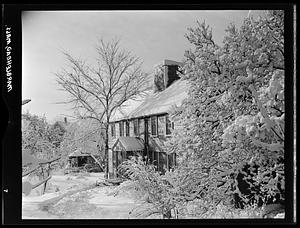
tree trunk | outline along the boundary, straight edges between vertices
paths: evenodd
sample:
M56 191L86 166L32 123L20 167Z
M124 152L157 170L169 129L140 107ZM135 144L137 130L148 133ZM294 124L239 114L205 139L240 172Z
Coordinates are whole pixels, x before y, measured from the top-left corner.
M105 125L105 179L108 179L109 165L108 152L109 148L108 141L108 130L109 126L108 121Z
M167 218L165 219L171 219L172 218L171 211L170 209L166 209L166 210L167 211L163 210L163 219Z

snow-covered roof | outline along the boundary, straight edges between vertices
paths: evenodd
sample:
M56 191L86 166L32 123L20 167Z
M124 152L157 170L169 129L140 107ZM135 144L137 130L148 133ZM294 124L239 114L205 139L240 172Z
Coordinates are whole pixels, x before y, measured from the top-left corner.
M113 148L120 144L121 148L126 151L143 151L144 149L144 144L142 140L135 137L119 137L115 143L113 147Z
M83 148L85 149L79 148L77 149L73 152L68 155L68 157L75 157L84 156L97 155L98 151L97 152L97 147L96 142L89 142L88 145L90 146Z
M179 79L172 84L163 91L154 93L153 91L149 92L146 96L137 100L130 100L125 103L122 107L118 109L112 114L111 118L111 122L114 122L122 120L129 119L158 114L167 113L175 106L181 106L183 100L187 97L188 91L188 84L187 80Z

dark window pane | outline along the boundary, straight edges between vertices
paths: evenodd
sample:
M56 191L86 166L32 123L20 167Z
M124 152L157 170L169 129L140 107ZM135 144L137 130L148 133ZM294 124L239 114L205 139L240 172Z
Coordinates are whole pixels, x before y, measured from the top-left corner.
M119 122L119 128L120 136L124 136L124 122Z
M111 124L111 136L114 137L114 124Z
M134 134L135 136L139 136L139 123L138 119L135 119L133 123L134 125Z
M165 172L167 169L167 154L163 152L160 152L159 155L159 171L163 173L165 173Z
M172 126L171 122L168 116L166 116L166 135L170 135L171 133L171 129L173 129Z
M153 117L151 117L151 134L153 135L157 135L157 117L155 116Z
M126 136L129 136L129 132L130 130L129 125L129 121L127 121L125 122L126 126L125 124L126 128Z

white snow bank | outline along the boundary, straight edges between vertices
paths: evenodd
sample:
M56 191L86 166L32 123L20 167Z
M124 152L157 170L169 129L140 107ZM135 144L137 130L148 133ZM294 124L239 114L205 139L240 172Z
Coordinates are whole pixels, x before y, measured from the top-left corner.
M61 194L58 192L54 192L56 193L49 193L39 196L26 196L23 194L22 198L22 202L24 203L28 203L30 202L35 203L42 202L49 199L59 196Z

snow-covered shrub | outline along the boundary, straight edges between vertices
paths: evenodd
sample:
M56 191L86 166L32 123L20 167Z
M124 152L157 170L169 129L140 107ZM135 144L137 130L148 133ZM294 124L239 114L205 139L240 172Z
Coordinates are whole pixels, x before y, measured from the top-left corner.
M194 48L185 52L185 62L183 68L185 73L182 77L190 81L189 96L181 108L172 114L172 120L182 128L173 130L173 136L168 145L169 152L175 152L178 156L179 166L183 163L198 162L207 175L200 180L206 184L207 189L202 197L214 205L227 200L238 191L236 178L246 165L254 164L258 166L256 174L245 175L244 179L250 178L252 183L257 189L254 195L261 193L272 201L278 193L280 200L284 200L284 124L285 114L284 91L284 29L283 25L284 11L268 11L265 16L255 19L251 17L246 18L239 29L231 23L226 30L222 47L214 42L211 29L204 23L197 22L197 26L188 30L187 38ZM186 174L189 180L197 177L187 169Z
M129 160L123 162L119 169L124 173L134 185L136 191L140 192L146 203L150 203L152 206L150 211L149 207L147 216L156 213L161 214L163 218L171 218L173 213L171 211L176 209L176 204L172 197L173 187L167 177L168 177L167 172L165 175L161 175L155 170L155 166L147 163L140 157L133 157Z
M221 203L217 205L213 205L206 201L202 199L194 200L190 202L187 204L185 213L183 218L192 219L202 218L203 219L230 219L257 218L263 218L263 212L264 214L263 208L260 208L255 205L249 206L248 206L242 210L243 209L238 209L233 207L229 205L225 205Z

